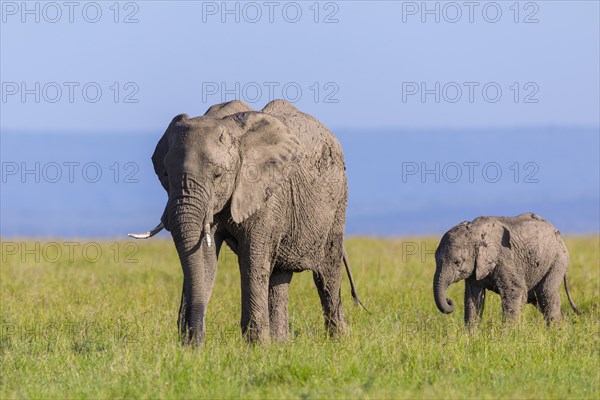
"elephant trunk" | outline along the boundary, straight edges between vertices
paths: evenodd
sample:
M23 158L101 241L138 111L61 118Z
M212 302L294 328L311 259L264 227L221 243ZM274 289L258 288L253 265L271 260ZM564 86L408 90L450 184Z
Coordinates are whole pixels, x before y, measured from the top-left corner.
M451 281L443 271L438 267L435 274L434 278L433 287L434 297L436 304L437 308L443 313L447 314L452 313L454 308L454 304L452 300L446 297L446 293L447 289L451 282Z
M214 269L216 269L216 256L214 256L214 246L210 249L205 241L202 241L203 223L206 219L208 212L206 207L198 207L198 202L195 198L186 197L174 200L170 208L169 219L171 232L180 260L184 276L184 280L179 319L179 327L182 338L183 344L199 344L203 342L205 331L204 323L208 301L214 280Z

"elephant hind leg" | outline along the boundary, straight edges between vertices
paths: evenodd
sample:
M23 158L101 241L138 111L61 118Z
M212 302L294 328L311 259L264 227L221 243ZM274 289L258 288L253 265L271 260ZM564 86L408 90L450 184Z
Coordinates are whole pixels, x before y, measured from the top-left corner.
M549 295L540 295L540 309L544 315L547 324L549 325L553 322L559 321L562 317L562 313L560 309L560 297L557 291Z
M325 319L325 327L330 336L340 336L346 333L346 326L344 318L341 297L341 283L343 275L342 259L343 249L343 225L335 227L329 235L325 249L325 258L318 269L313 272L313 278L319 294Z
M346 333L346 328L341 300L341 281L342 271L340 267L337 271L331 268L327 268L327 273L317 272L313 272L313 278L318 291L325 319L325 327L330 336L340 336Z
M562 319L562 313L560 309L560 301L559 290L562 280L562 276L552 272L552 269L540 282L536 287L535 292L538 299L540 309L548 325L555 321Z
M347 193L345 194L337 209L332 222L333 222L325 243L325 256L317 269L313 273L313 278L318 291L321 302L325 320L325 328L329 335L334 337L343 335L347 333L341 299L341 285L344 269L342 265L342 261L344 240L344 231Z
M269 282L269 299L268 297L269 307L270 333L271 340L285 341L289 340L288 309L288 289L294 272L275 269L272 273Z

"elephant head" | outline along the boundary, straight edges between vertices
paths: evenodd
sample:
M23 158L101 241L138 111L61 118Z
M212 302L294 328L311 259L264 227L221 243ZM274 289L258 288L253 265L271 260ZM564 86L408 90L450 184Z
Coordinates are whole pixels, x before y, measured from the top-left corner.
M434 298L437 306L440 311L447 314L453 312L454 302L446 297L447 288L452 284L461 280L472 277L477 280L481 280L488 276L505 257L510 257L510 233L508 229L497 221L476 219L472 222L464 222L449 230L443 237L435 253L436 267L433 283Z
M299 158L299 144L297 139L280 120L266 113L252 111L249 107L238 101L212 106L203 117L191 118L184 113L175 117L160 140L152 157L155 172L168 195L168 200L160 223L170 231L178 253L184 276L184 284L179 324L184 343L196 344L203 341L205 313L214 282L217 260L216 246L212 244L211 233L214 214L229 210L233 223L240 224L262 207L288 175Z

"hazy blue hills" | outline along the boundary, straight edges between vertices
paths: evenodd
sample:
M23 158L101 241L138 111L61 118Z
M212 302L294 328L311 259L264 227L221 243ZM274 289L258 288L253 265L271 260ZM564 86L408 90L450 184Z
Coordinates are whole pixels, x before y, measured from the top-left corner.
M539 213L567 233L600 233L600 148L598 128L538 128L423 131L405 129L372 131L345 129L334 129L345 151L349 181L348 234L382 235L440 234L458 222L482 215L514 215L528 211ZM153 172L150 157L162 131L147 133L90 133L2 132L1 141L2 180L0 197L1 235L5 237L22 236L55 237L95 237L126 238L126 233L147 230L157 223L167 198Z

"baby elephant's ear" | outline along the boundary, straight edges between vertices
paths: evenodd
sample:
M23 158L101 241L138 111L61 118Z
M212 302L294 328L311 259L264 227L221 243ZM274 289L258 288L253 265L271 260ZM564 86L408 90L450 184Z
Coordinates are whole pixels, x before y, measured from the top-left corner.
M260 209L297 167L300 159L300 146L298 140L281 120L268 114L257 112L237 114L235 119L242 128L243 132L240 141L240 151L241 163L231 201L231 212L234 222L240 223Z
M508 229L496 222L485 224L476 240L478 240L475 267L476 280L482 280L491 273L497 265L502 264L502 257L507 255L506 250L511 250L510 237L510 233Z

